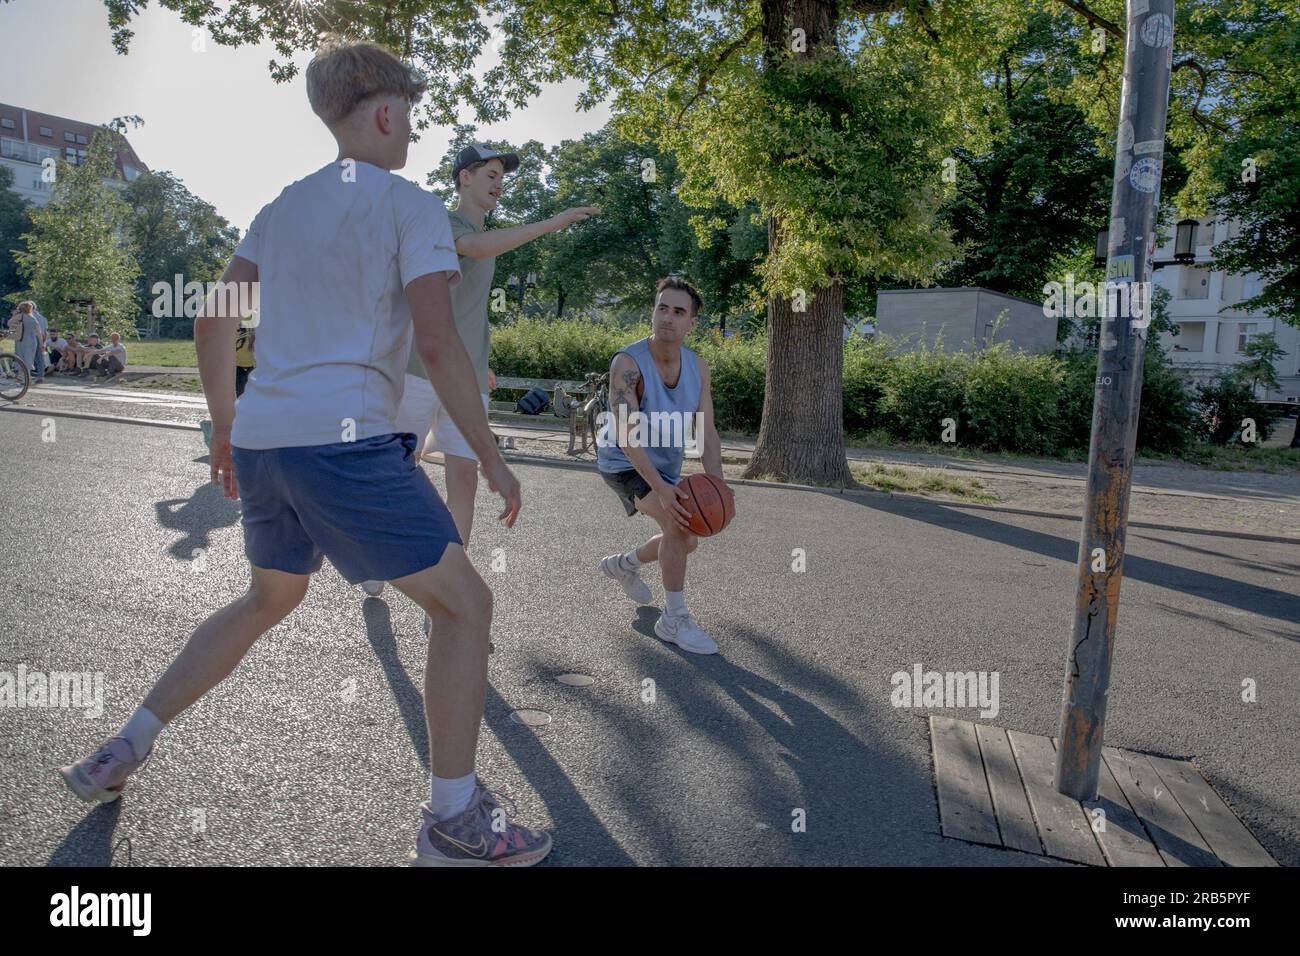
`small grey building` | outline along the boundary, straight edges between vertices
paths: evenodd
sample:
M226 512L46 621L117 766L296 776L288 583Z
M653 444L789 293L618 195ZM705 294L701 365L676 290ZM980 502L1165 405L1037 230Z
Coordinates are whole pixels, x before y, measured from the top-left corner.
M879 333L892 339L899 351L913 351L923 342L931 349L939 343L944 351L974 350L1005 342L1028 353L1049 353L1057 347L1057 318L1044 315L1044 304L977 287L879 291L877 300L876 327Z

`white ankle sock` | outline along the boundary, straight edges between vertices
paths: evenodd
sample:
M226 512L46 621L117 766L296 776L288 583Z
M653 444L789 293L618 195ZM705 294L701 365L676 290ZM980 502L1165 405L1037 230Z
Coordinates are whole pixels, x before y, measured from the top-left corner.
M668 590L666 593L666 612L670 615L681 615L686 613L687 609L685 600L684 591L673 592Z
M643 564L637 556L636 548L620 556L620 566L625 570L633 570Z
M458 778L440 778L436 776L431 776L431 790L430 809L437 820L445 820L459 815L467 808L474 793L476 782L476 774L472 773Z
M152 748L157 737L165 725L159 718L146 708L141 705L118 732L117 736L124 737L129 741L137 759L143 759Z

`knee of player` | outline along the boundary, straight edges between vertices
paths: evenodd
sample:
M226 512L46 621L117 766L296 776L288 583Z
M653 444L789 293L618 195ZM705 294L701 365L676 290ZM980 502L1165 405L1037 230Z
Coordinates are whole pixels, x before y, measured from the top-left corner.
M467 583L463 596L462 605L458 610L466 619L487 624L492 621L494 597L491 588L475 573L471 583Z
M255 583L250 586L247 598L252 609L258 616L279 620L291 613L301 602L306 592L305 586L301 590L281 589L270 591L264 588L259 588Z

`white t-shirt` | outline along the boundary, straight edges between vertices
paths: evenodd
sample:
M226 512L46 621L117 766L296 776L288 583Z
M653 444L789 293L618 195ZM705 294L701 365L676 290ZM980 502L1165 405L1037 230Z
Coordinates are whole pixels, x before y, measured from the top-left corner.
M459 266L445 205L438 196L393 173L367 163L335 162L288 186L256 216L235 254L258 265L257 369L239 402L232 432L232 445L252 449L332 444L394 432L414 328L404 288L421 275L445 271L452 283L459 280Z
M53 350L57 350L61 351L67 348L67 342L61 335L59 338L48 341L48 347Z
M125 346L119 342L118 344L110 344L105 346L103 354L106 359L109 356L116 356L125 368L127 362Z

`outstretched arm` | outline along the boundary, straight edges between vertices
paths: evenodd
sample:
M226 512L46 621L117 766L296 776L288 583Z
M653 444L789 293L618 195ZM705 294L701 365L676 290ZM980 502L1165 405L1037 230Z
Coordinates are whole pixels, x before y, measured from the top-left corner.
M480 259L500 255L549 233L558 232L575 222L580 221L600 212L599 206L572 208L547 219L514 227L466 234L456 240L456 250L459 255Z

